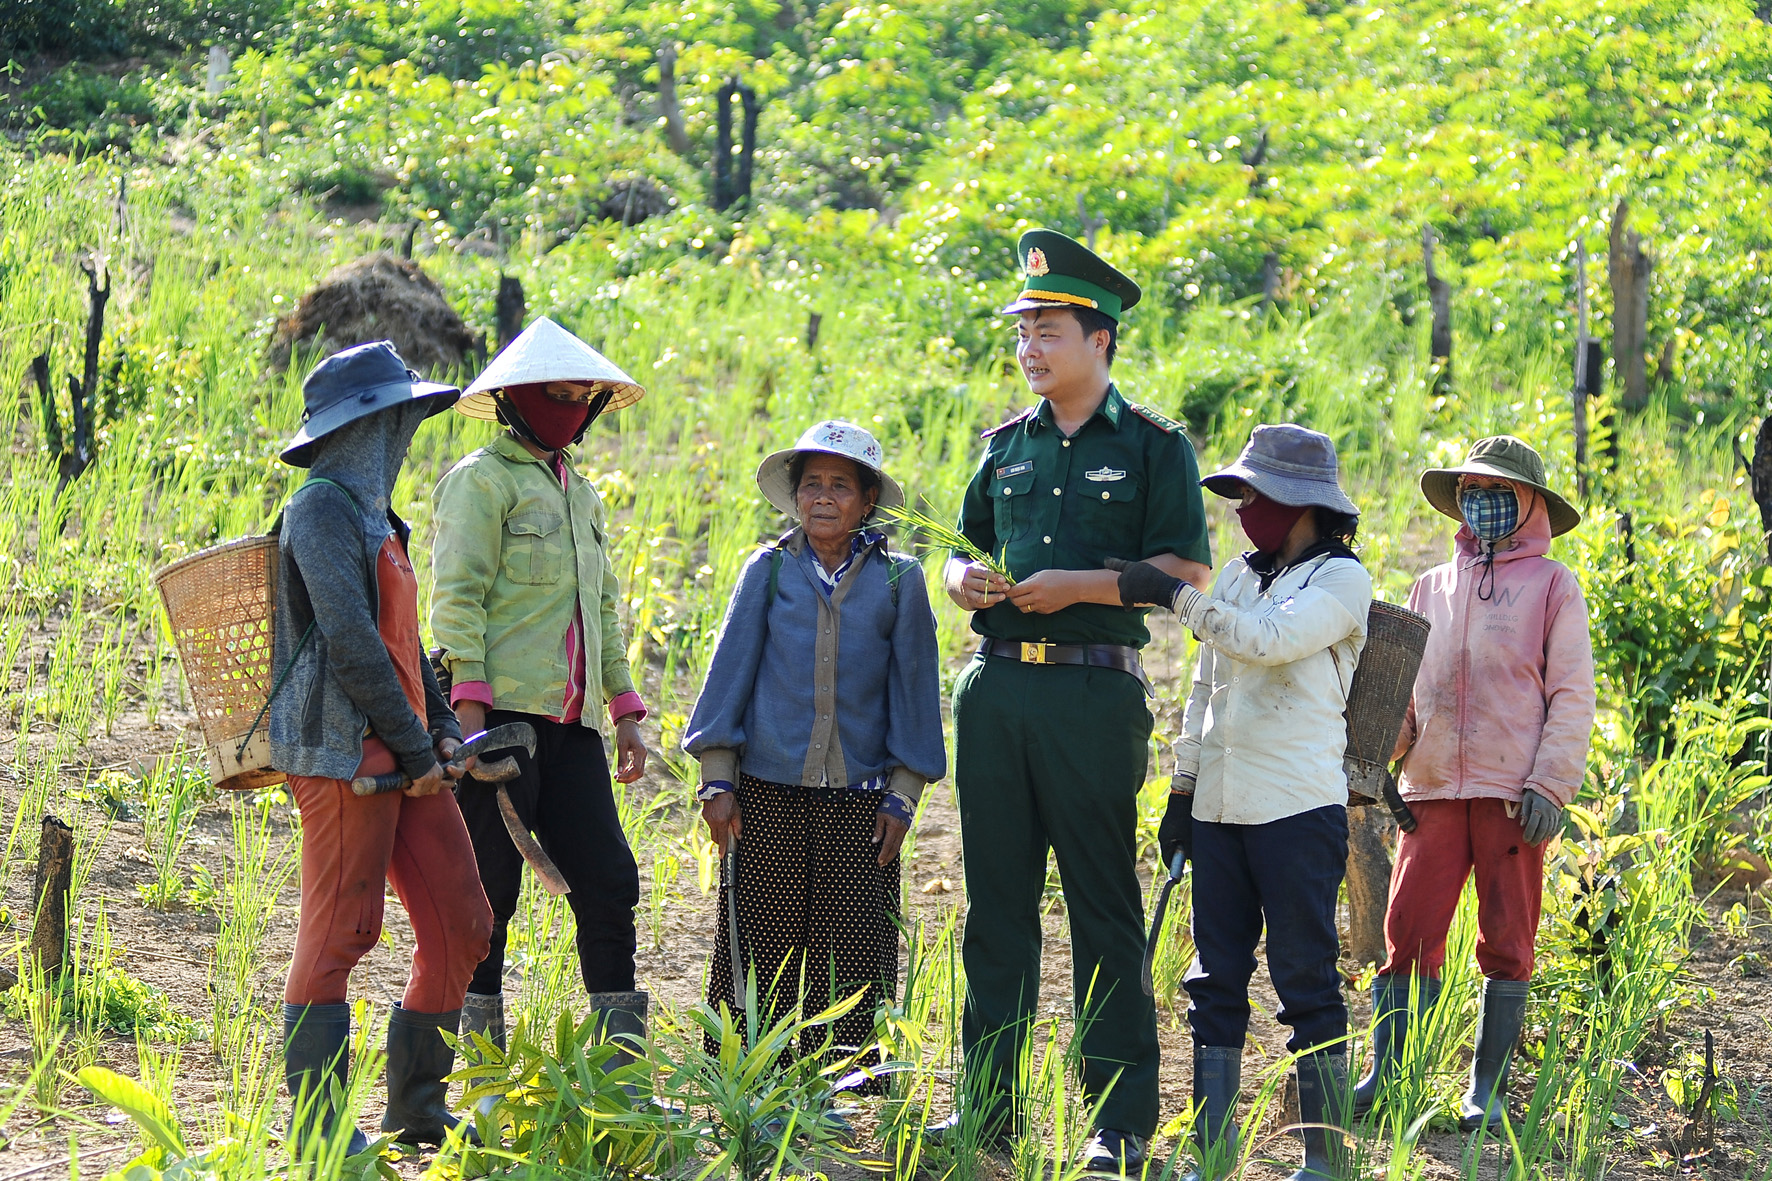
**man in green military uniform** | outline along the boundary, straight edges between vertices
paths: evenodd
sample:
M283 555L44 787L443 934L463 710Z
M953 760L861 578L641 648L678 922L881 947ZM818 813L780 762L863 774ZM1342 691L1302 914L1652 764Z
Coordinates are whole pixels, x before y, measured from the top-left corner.
M1142 609L1124 608L1107 557L1143 559L1195 585L1207 586L1210 556L1194 452L1175 422L1126 400L1110 381L1119 318L1141 298L1138 286L1083 246L1054 230L1034 230L1019 240L1025 289L1003 312L1018 317L1017 357L1038 404L987 433L986 453L964 496L959 529L983 552L1002 555L1013 582L959 556L947 565L946 590L984 640L955 689L956 770L968 898L963 954L969 984L964 1013L965 1099L993 1147L1003 1145L1017 1128L1016 1061L1036 1010L1041 956L1040 908L1050 848L1057 858L1072 930L1074 1001L1082 1033L1082 1084L1087 1102L1101 1104L1084 1164L1091 1170L1136 1173L1157 1119L1158 1048L1154 1004L1140 986L1144 918L1135 861L1136 799L1145 777L1151 727L1138 651L1149 639ZM965 1125L958 1112L931 1132L952 1138Z

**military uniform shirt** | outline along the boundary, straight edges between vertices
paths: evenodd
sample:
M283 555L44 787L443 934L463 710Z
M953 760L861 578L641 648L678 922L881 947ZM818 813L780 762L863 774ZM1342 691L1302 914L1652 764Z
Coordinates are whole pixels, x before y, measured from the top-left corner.
M983 462L966 489L958 528L980 550L1002 557L1012 577L1019 580L1043 569L1100 570L1108 557L1144 559L1167 553L1209 565L1210 555L1194 450L1178 425L1149 410L1132 405L1112 385L1098 409L1069 440L1057 429L1048 400L988 433ZM1005 640L1144 645L1149 639L1144 610L1081 602L1051 614L1025 613L1007 600L973 614L973 629L983 636Z

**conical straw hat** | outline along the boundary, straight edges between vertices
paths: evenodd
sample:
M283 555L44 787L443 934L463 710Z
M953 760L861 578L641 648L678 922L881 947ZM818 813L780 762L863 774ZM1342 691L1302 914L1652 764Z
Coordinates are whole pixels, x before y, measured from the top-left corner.
M455 408L472 418L496 420L494 393L510 386L535 383L568 382L585 385L585 401L607 390L613 394L603 413L629 407L644 397L645 390L617 366L556 322L541 316L509 343L467 389Z

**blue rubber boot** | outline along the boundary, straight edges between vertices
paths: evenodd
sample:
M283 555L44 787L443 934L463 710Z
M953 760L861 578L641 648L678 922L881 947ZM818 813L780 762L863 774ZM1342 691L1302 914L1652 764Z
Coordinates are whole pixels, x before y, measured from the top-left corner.
M1195 1046L1193 1068L1193 1093L1196 1110L1194 1133L1197 1166L1182 1177L1184 1181L1211 1181L1234 1171L1238 1149L1238 1136L1235 1118L1240 1089L1241 1047Z
M1529 982L1485 979L1482 989L1470 1085L1460 1105L1459 1129L1469 1133L1486 1124L1490 1130L1499 1130L1505 1121L1507 1080L1512 1055L1523 1026Z
M1396 975L1375 977L1372 983L1373 1029L1373 1067L1354 1087L1352 1115L1357 1118L1366 1115L1373 1107L1381 1089L1401 1066L1410 1029L1437 1004L1441 983L1438 978ZM1412 988L1416 1000L1411 1008Z
M1345 1054L1315 1052L1298 1059L1296 1075L1305 1154L1303 1167L1291 1175L1288 1181L1340 1181L1345 1175L1346 1144L1343 1129L1348 1125L1345 1115L1347 1062Z

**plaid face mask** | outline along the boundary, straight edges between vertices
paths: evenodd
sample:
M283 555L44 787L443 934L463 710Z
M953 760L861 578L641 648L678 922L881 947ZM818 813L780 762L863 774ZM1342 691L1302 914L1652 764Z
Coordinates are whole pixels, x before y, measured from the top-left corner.
M1494 542L1506 537L1518 528L1519 502L1517 494L1511 489L1470 488L1461 493L1459 499L1460 511L1473 534L1480 540Z

